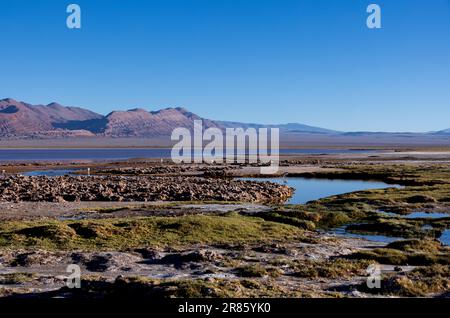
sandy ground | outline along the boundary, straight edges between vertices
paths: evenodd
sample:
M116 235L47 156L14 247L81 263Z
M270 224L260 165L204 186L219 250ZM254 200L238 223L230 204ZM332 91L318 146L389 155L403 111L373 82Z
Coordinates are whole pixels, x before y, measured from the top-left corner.
M68 202L61 203L47 202L20 202L16 203L6 202L0 202L0 221L11 220L25 220L52 219L67 220L108 218L115 217L160 216L176 216L198 214L220 214L232 211L237 211L250 214L264 212L271 209L265 205L248 203L236 204L190 204L171 202Z

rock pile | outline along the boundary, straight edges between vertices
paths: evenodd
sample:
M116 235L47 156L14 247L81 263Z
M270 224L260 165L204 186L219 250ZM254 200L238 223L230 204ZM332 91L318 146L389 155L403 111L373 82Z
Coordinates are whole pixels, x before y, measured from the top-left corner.
M231 201L273 203L283 203L292 195L293 189L287 186L269 182L259 182L230 179L218 179L197 177L169 176L162 177L152 176L131 177L111 176L61 176L57 177L37 176L11 176L0 178L0 201L12 202L29 201L63 202L68 201L189 201Z
M171 166L167 165L165 166L159 166L140 168L142 167L131 167L113 168L109 168L99 169L92 171L96 174L119 175L146 175L167 174L180 173L194 171L196 169L192 166L186 166L180 165L182 166L175 165Z
M171 175L183 173L194 174L210 177L227 177L227 171L235 169L239 169L241 167L217 167L205 166L183 165L163 165L165 166L143 167L145 168L137 167L107 168L94 170L93 173L100 175L134 175L138 176L143 175Z

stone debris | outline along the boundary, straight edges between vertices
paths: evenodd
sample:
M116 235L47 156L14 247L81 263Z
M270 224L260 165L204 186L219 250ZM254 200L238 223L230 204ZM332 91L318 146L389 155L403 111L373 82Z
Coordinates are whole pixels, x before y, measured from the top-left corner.
M0 202L19 202L23 201L36 202L67 202L90 201L139 201L143 202L152 201L232 201L270 203L284 203L293 193L293 189L287 186L269 182L260 182L226 179L217 182L217 179L196 177L168 177L145 176L137 177L107 176L88 177L84 176L60 176L56 177L40 176L9 176L0 178Z

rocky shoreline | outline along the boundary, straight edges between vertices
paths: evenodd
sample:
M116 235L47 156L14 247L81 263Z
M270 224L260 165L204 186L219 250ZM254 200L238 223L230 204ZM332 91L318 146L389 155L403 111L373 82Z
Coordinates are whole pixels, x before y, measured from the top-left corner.
M293 189L287 186L269 182L257 182L227 179L220 180L208 178L179 176L175 177L165 177L147 176L135 177L105 176L101 177L93 176L63 176L57 177L37 176L8 176L0 179L0 201L13 202L29 201L34 202L66 202L89 201L139 201L143 202L154 201L232 201L270 203L284 203L293 193Z

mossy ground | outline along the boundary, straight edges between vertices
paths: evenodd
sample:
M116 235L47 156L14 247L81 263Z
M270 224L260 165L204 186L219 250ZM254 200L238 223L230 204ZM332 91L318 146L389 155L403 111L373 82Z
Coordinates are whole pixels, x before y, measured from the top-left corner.
M26 273L16 272L18 273L14 273L0 274L0 284L3 285L7 285L20 284L31 281L35 279L36 275L32 273Z
M269 273L274 273L275 275L274 267L269 270L266 268L258 264L254 265L250 265L237 267L236 270L237 275L241 277L264 277L269 275Z
M0 247L57 249L64 250L76 249L91 250L122 250L144 246L176 247L197 244L230 243L250 243L272 241L300 240L303 234L302 230L296 227L284 224L267 221L259 218L242 216L234 213L221 216L212 216L200 215L176 217L121 218L81 221L37 221L5 222L0 224Z
M448 293L450 289L450 265L432 265L434 266L420 267L406 273L396 274L390 274L382 276L381 286L380 290L369 289L364 285L360 285L360 290L366 292L390 296L413 297L426 297L432 295L441 295L444 297L448 297Z
M298 263L294 268L294 272L292 276L314 279L321 278L335 279L346 278L356 276L366 276L366 269L375 262L366 260L353 261L342 258L336 258L331 260L319 261L309 261Z
M380 218L367 219L366 221L371 223L352 224L346 227L346 231L351 233L376 234L395 237L410 238L423 238L428 237L433 238L438 237L443 233L438 229L430 229L424 230L422 227L428 223L421 221L398 219L387 219L378 217Z
M379 248L371 250L360 251L349 256L349 258L358 259L373 260L383 264L406 265L418 265L418 266L439 264L446 265L450 264L450 248L442 246L439 241L423 240L407 240L403 241L399 241L388 244L385 248Z

